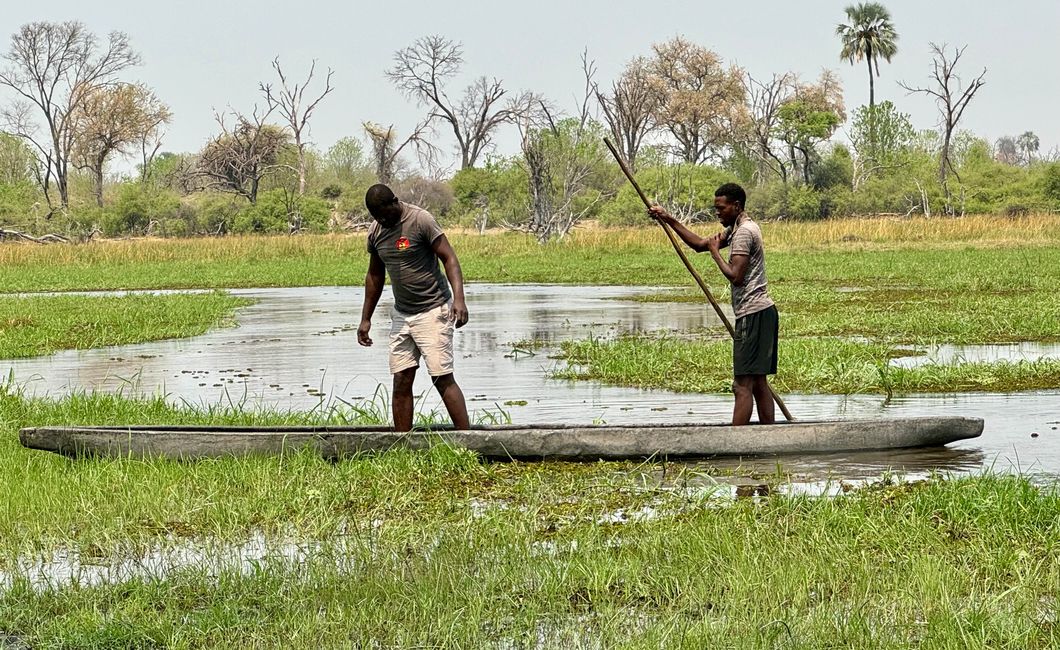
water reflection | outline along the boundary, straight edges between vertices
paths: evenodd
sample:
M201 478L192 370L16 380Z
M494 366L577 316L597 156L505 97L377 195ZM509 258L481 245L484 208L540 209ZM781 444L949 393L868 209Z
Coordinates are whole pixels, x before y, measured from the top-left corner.
M357 400L374 395L379 384L389 385L385 339L388 328L389 291L372 321L376 346L366 349L355 342L363 289L356 287L319 287L232 291L259 301L238 313L239 326L188 339L60 353L48 357L10 361L6 364L17 381L28 385L29 392L54 395L85 389L166 394L174 402L208 403L229 402L307 410L331 399ZM720 422L731 417L731 396L686 394L547 379L547 370L557 363L546 348L532 355L512 354L514 343L530 340L556 345L563 340L610 336L629 331L683 331L719 324L706 304L637 302L631 298L661 291L653 288L474 284L467 290L471 321L457 335L457 376L473 409L507 412L514 423L575 422L637 423ZM821 476L871 473L906 467L913 471L966 471L980 467L1034 474L1060 474L1060 391L1007 394L922 395L898 398L885 405L879 396L788 395L784 401L800 419L955 415L985 418L985 434L979 439L957 443L942 455L933 451L781 459L783 463ZM416 390L423 395L419 409L444 411L425 374L417 379Z
M1046 359L1060 359L1060 343L1021 342L1009 344L971 345L937 345L921 348L909 348L916 355L891 359L890 364L897 367L910 368L930 364L947 365L957 363L977 363L1036 361Z

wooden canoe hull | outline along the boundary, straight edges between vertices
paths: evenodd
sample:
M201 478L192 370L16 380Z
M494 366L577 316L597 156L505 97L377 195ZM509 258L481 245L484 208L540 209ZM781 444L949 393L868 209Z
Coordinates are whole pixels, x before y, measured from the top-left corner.
M216 427L199 426L55 427L24 428L19 433L23 446L73 456L132 457L157 457L185 460L253 455L277 455L309 448L326 457L336 458L397 448L424 449L439 443L468 449L490 459L612 460L663 457L753 456L757 455L823 453L939 446L982 435L983 419L961 417L924 417L916 418L798 422L737 427L713 424L601 426L539 425L533 427L510 425L477 427L463 432L446 429L397 433L381 427Z

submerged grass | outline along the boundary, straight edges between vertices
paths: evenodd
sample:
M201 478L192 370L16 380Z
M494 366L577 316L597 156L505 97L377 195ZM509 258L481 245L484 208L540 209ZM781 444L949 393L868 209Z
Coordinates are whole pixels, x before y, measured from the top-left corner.
M172 406L163 396L144 398L105 393L78 393L58 399L27 396L21 389L0 385L0 498L0 557L43 550L65 543L103 553L122 553L168 533L177 536L211 535L223 539L239 538L259 529L271 534L283 530L318 536L332 533L340 521L350 517L374 517L373 508L389 508L397 513L429 506L433 480L416 474L423 468L437 479L462 466L478 465L470 454L444 449L428 454L394 452L369 463L336 465L313 455L296 453L282 458L249 458L180 463L151 459L68 459L53 454L26 450L17 441L21 427L69 424L323 425L385 424L390 418L385 393L363 403L323 403L319 408L303 411L245 407L240 403ZM503 410L471 413L477 420L504 421ZM441 421L438 412L418 413L421 425ZM402 486L405 479L415 482L415 489ZM418 503L417 489L425 504Z
M214 327L234 325L233 313L236 309L254 303L249 299L236 297L216 291L207 293L166 294L162 295L142 294L118 296L0 296L0 358L17 358L44 355L67 349L85 349L199 335Z
M42 525L75 545L95 540L100 563L117 541L139 536L144 542L190 531L234 539L260 528L326 540L300 562L277 556L222 570L191 565L161 576L88 586L57 584L43 588L17 576L0 597L0 628L34 647L611 647L849 647L853 648L1052 647L1060 640L1060 498L1017 477L990 476L875 486L831 499L777 496L730 501L724 508L706 492L676 489L682 478L661 484L648 465L482 464L473 455L440 449L424 454L394 452L331 464L302 454L279 459L226 460L188 465L121 460L80 463L39 453L33 462L60 466L40 482L47 501L75 495L58 477L78 486L71 513L17 513L14 534ZM0 537L9 553L13 549L10 524ZM0 458L14 453L0 446Z
M861 342L832 338L782 338L779 347L779 372L771 381L780 392L815 392L836 394L997 391L1048 389L1060 386L1060 360L1051 359L1011 362L928 364L907 368L889 365L889 360L906 353L886 343ZM592 379L614 384L647 388L662 388L682 392L728 392L732 383L732 344L729 340L641 336L626 336L613 341L585 340L562 343L562 356L568 364L553 371L553 376L565 379Z

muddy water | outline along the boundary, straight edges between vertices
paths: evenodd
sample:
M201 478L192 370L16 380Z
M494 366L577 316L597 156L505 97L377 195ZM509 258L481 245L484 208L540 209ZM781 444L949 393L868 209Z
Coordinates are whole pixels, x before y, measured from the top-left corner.
M373 321L374 347L362 348L355 341L363 290L352 287L234 290L233 294L255 298L259 303L238 312L239 326L188 339L55 354L48 357L4 362L0 367L35 394L57 395L80 389L166 394L173 402L236 403L306 409L337 400L355 401L372 396L380 385L389 388L386 344L390 306L388 290ZM643 423L654 422L718 422L731 416L731 395L706 396L605 386L592 382L569 382L547 379L547 371L555 365L548 348L563 340L641 330L686 330L717 323L708 305L681 303L641 303L631 298L661 290L651 288L475 284L467 289L471 322L457 334L457 377L473 410L495 414L503 409L514 423L571 422ZM916 475L936 470L962 472L985 468L1051 476L1060 474L1060 390L1033 393L928 395L899 398L885 405L879 396L788 395L784 401L800 419L953 415L977 416L987 420L983 437L943 449L719 462L713 465L757 471L776 470L778 460L784 469L817 480L829 477L849 479L872 477L891 469ZM416 383L420 411L443 410L425 375ZM517 342L535 340L547 346L531 355L518 350ZM1024 347L1021 353L1032 358L1036 350ZM1043 356L1054 350L1040 345ZM961 350L967 360L974 352Z

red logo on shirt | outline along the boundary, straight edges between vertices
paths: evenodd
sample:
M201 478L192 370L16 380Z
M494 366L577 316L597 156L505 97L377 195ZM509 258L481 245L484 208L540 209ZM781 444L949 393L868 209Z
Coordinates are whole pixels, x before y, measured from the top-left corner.
M400 237L396 242L396 248L399 250L405 250L409 248L410 242L408 238L404 237Z

